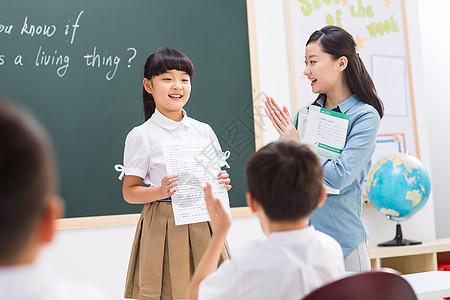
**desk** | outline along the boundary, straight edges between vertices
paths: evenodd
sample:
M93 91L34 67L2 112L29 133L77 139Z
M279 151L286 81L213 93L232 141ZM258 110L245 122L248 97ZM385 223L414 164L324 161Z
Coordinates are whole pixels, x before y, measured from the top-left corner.
M438 262L450 261L450 238L440 239L425 241L420 245L385 247L369 246L368 248L371 261L372 269L379 269L385 267L394 269L404 274L408 274L431 271L437 271L437 266Z
M450 271L432 271L428 272L418 273L413 274L403 275L402 277L406 279L410 284L413 288L419 300L433 299L437 299L445 297L450 297Z

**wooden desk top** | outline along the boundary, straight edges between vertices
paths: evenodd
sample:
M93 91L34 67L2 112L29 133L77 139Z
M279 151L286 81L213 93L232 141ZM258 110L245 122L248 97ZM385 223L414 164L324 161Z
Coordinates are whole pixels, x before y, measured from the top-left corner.
M387 247L369 246L368 248L370 257L371 259L393 257L416 255L438 252L445 252L450 251L450 238L443 239L438 239L434 240L424 241L419 245L418 245Z

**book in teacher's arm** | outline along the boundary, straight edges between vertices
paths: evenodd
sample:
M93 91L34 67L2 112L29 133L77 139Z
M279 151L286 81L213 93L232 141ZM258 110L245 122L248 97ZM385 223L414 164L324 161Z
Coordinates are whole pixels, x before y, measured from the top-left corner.
M297 126L300 141L307 144L320 156L329 159L337 159L342 152L345 145L349 120L349 116L345 114L317 106L312 105L307 108L303 108L299 111L295 125ZM327 193L330 194L339 194L340 191L332 188L326 185Z

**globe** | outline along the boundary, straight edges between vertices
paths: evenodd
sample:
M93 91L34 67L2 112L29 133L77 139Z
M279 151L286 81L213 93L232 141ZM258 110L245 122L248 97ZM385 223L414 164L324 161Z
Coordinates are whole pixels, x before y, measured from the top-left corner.
M407 240L402 237L400 222L409 218L421 209L426 203L429 197L431 187L429 174L418 159L413 156L403 153L397 153L385 156L378 160L370 169L366 183L368 197L374 208L391 220L397 221L397 232L394 240L384 243L379 244L379 246L403 245L412 244L419 244L419 242Z

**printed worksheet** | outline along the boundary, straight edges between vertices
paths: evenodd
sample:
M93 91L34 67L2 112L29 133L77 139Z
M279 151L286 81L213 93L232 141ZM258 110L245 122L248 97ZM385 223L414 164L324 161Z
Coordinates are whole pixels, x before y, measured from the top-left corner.
M228 194L226 188L218 182L217 176L221 170L221 158L209 139L179 139L175 140L161 140L161 144L166 164L168 174L178 176L178 185L174 188L176 191L172 196L172 203L175 221L176 225L188 224L193 223L208 221L210 220L204 199L203 189L207 182L211 183L214 197L218 198L229 215L231 215Z
M320 156L331 159L335 159L341 154L345 144L348 125L348 115L311 105L308 109L304 108L299 111L298 132L300 141L310 145L315 152ZM325 184L325 187L328 194L339 194L340 190L332 188Z
M318 155L330 159L336 159L341 154L345 144L349 119L348 115L322 108L318 106L310 105L304 135L301 141L311 145Z

